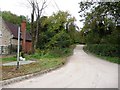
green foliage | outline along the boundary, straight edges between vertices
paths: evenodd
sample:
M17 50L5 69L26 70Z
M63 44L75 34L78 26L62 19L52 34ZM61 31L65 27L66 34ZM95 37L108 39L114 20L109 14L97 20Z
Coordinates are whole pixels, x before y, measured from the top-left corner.
M118 45L116 45L112 44L114 45L106 44L90 44L92 45L88 45L84 47L84 50L87 52L89 52L96 55L98 57L106 60L111 62L120 64L120 53L119 55L120 50L120 46Z
M60 49L62 48L57 48L45 50L39 50L39 48L35 54L27 55L26 58L29 59L34 59L47 58L56 58L63 57L71 55L74 47L70 48L66 48Z
M55 34L51 39L52 40L48 42L46 47L49 48L53 48L57 47L62 48L69 47L71 44L71 39L69 35L69 33L68 35L65 31L61 31L61 32Z
M70 46L70 45L75 43L78 42L79 39L76 39L77 32L74 24L75 18L71 16L68 12L58 11L60 12L55 13L52 15L48 17L46 16L41 17L39 21L40 23L39 27L38 36L37 48L39 48L41 50L47 49L60 48L66 48ZM20 25L23 19L26 19L27 23L27 29L29 32L30 28L30 23L28 18L22 15L21 16L17 16L17 15L12 13L8 11L3 11L2 14L3 19L14 24L16 24ZM36 26L36 22L34 22L34 29Z
M71 35L74 34L76 29L75 30L74 24L73 24L75 20L73 16L72 18L68 12L64 12L60 11L58 13L54 13L52 16L48 17L44 16L40 19L41 23L41 29L39 33L39 37L37 45L37 48L42 49L47 49L62 48L66 48L70 46L71 44L75 42L75 40L73 40L75 37Z
M22 65L18 70L16 70L16 66L2 66L2 70L3 74L2 72L2 77L0 77L1 80L4 80L17 77L26 75L36 73L42 71L47 70L51 68L59 67L65 64L66 60L65 58L44 58L36 60L36 62L29 64Z
M11 11L3 11L2 13L2 17L4 20L14 24L16 24L20 26L23 19L24 20L25 19L27 23L27 27L26 28L28 32L30 29L30 23L28 18L22 15L19 16L10 12Z
M14 24L16 24L20 25L22 21L22 16L20 16L20 17L14 14L9 11L3 11L2 14L2 18L5 20Z
M86 43L89 44L99 44L100 40L99 34L97 33L90 32L90 33L86 35L85 40Z
M105 56L118 57L119 57L119 48L120 50L119 45L116 45L112 44L114 45L108 44L90 44L85 47L83 48L89 51L98 55Z
M101 40L101 43L114 44L119 44L120 46L120 30L116 30L118 29L114 30L110 35L108 35Z
M2 63L5 63L15 61L17 60L17 57L15 56L11 56L13 57L8 57L2 58Z
M36 49L35 53L36 52L35 54L27 55L24 57L29 60L32 59L41 59L45 58L49 59L52 58L56 58L65 57L71 55L73 52L74 47L75 49L75 45L72 45L68 48L58 48L58 47L51 49L43 49L45 50Z
M82 30L82 34L84 34L82 38L84 39L86 43L92 43L96 44L101 43L103 44L104 43L117 44L119 39L118 39L120 35L120 34L116 28L117 28L116 26L116 22L119 18L118 19L119 15L119 12L118 7L119 9L120 2L96 2L92 3L88 2L81 2L80 5L80 15L82 15L81 17L84 17L85 19L84 26ZM91 9L90 12L88 12L84 13L83 16L82 13L83 12L88 11L86 10ZM111 17L108 16L111 15ZM88 8L91 7L93 8Z
M118 59L116 59L117 58L120 58L120 54L119 56L120 50L120 27L118 26L116 26L117 20L119 20L120 12L120 2L81 2L80 5L80 12L79 12L81 17L84 17L84 28L83 26L81 33L80 31L81 39L81 40L87 44L87 45L84 49L89 51L97 55L104 57L104 56L108 58L110 61L117 62ZM113 59L115 56L115 59L114 61Z
M111 57L101 56L97 56L99 57L106 60L111 62L120 64L120 58L118 57Z
M55 57L53 58L58 57L62 57L66 56L71 55L72 51L72 49L66 48L62 49L58 48L54 48L56 49L50 50L51 51L47 52L47 55L46 53L44 57L52 58Z
M116 2L113 0L113 2L81 2L79 3L80 11L79 12L81 17L85 17L85 19L89 12L88 11L88 10L92 12L93 14L94 12L93 16L97 16L98 14L100 16L104 14L107 15L112 15L113 16L112 19L113 17L116 21L120 15L119 11L120 12L119 8L120 10L120 1L118 2Z

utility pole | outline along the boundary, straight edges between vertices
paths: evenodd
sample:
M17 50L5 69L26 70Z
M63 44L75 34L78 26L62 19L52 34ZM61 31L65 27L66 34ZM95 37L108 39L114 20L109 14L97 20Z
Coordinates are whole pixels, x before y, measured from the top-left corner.
M19 69L19 55L20 43L20 27L18 27L18 41L17 54L17 65L16 69Z

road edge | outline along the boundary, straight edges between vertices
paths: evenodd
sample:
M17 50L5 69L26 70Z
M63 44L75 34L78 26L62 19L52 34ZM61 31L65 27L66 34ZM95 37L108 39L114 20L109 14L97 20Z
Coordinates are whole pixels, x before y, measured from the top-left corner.
M1 87L6 86L10 84L11 84L25 80L29 79L36 76L36 77L47 73L52 71L58 69L66 64L65 62L64 64L56 66L57 67L46 69L48 70L45 70L35 73L30 74L23 76L18 77L6 80L0 81L0 86L3 86Z

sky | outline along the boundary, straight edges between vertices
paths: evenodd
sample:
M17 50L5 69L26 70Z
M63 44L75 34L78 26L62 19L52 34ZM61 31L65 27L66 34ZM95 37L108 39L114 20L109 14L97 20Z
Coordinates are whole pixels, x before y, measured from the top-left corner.
M79 6L79 4L77 4L81 1L79 0L47 0L47 6L48 4L47 9L46 7L43 13L43 15L45 15L49 16L53 14L53 12L56 12L60 10L64 11L68 11L71 15L75 17L77 21L74 23L80 28L84 27L83 26L83 23L79 21L80 19L79 13L78 13L80 9ZM0 7L1 11L10 11L15 14L20 15L28 16L30 19L31 9L31 8L28 2L26 1L28 0L0 0ZM36 0L40 3L42 3L42 0Z

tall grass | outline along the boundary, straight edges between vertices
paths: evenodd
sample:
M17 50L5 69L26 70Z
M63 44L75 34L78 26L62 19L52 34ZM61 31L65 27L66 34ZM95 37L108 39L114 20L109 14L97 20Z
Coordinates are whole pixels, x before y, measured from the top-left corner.
M29 55L26 56L27 59L32 59L32 58L36 59L45 58L55 58L66 57L72 54L74 47L70 47L72 48L55 48L51 50L37 50L37 52L35 54Z

